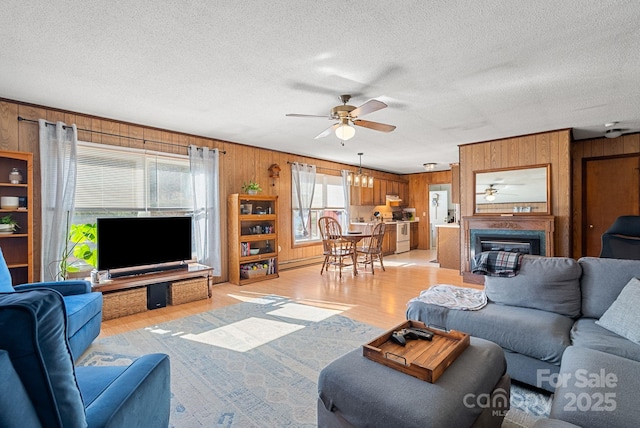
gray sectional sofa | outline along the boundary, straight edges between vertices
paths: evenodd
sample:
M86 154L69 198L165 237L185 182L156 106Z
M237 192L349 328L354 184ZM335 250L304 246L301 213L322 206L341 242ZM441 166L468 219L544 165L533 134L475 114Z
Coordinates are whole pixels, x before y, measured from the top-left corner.
M524 256L517 276L510 278L485 276L485 291L489 302L484 308L474 311L454 310L418 301L409 302L406 319L419 320L429 325L466 332L471 335L495 342L504 349L507 362L507 371L511 378L555 393L550 416L581 426L635 426L640 418L640 406L636 406L640 393L640 378L627 373L640 373L640 343L626 338L635 334L635 324L618 327L620 312L638 314L640 302L635 301L640 285L634 278L640 278L640 261L585 257L579 260L557 257ZM609 323L606 328L601 325L605 320ZM555 421L546 421L539 424L549 424Z

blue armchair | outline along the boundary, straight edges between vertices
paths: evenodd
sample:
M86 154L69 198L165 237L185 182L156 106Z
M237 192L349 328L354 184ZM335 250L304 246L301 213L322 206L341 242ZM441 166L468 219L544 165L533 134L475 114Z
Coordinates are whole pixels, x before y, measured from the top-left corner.
M0 247L0 292L8 292L47 288L55 290L63 295L67 319L67 331L69 343L74 360L78 360L100 332L102 317L102 294L98 292L92 292L90 282L81 280L50 282L44 282L18 285L13 287L10 273Z
M164 354L148 354L137 359L129 366L75 367L66 336L67 320L63 298L58 292L46 289L0 293L0 426L6 428L41 427L68 428L82 427L109 428L151 427L168 427L170 410L170 358Z

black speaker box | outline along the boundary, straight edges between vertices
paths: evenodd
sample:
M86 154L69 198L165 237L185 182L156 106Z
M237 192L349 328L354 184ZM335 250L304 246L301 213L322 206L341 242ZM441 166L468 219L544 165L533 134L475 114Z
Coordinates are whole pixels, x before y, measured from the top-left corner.
M156 284L151 284L147 286L147 308L151 310L163 307L166 307L167 299L168 283L158 283Z

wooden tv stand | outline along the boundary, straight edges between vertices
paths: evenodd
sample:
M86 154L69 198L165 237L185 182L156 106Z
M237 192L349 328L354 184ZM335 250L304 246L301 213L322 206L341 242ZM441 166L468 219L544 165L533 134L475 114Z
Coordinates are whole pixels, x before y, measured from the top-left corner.
M167 303L174 305L211 297L211 283L210 278L213 272L212 268L204 265L196 264L190 264L185 268L120 277L109 280L99 284L92 285L92 291L103 292L103 320L111 319L146 311L147 307L147 286L164 283L168 284L167 295Z

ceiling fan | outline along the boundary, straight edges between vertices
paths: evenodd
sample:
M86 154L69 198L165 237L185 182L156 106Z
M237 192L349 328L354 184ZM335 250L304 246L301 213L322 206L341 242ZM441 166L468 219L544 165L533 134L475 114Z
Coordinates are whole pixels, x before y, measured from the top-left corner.
M499 189L495 188L495 184L490 184L488 188L486 188L484 192L480 192L475 194L478 195L484 195L484 199L488 201L492 201L495 200L495 195L498 193Z
M496 199L496 195L500 189L495 189L496 184L489 184L489 188L488 186L483 192L476 193L476 195L483 195L486 200L490 202L495 200ZM509 195L509 193L503 193L503 195Z
M347 104L351 98L351 95L346 94L339 97L343 105L339 105L332 108L328 116L322 115L288 114L285 115L291 117L316 118L323 118L338 121L332 125L314 138L316 139L324 137L335 131L336 136L343 142L351 138L355 135L355 130L352 125L359 126L382 132L390 132L394 130L396 126L359 119L363 116L385 108L388 106L379 100L372 99L357 107Z

